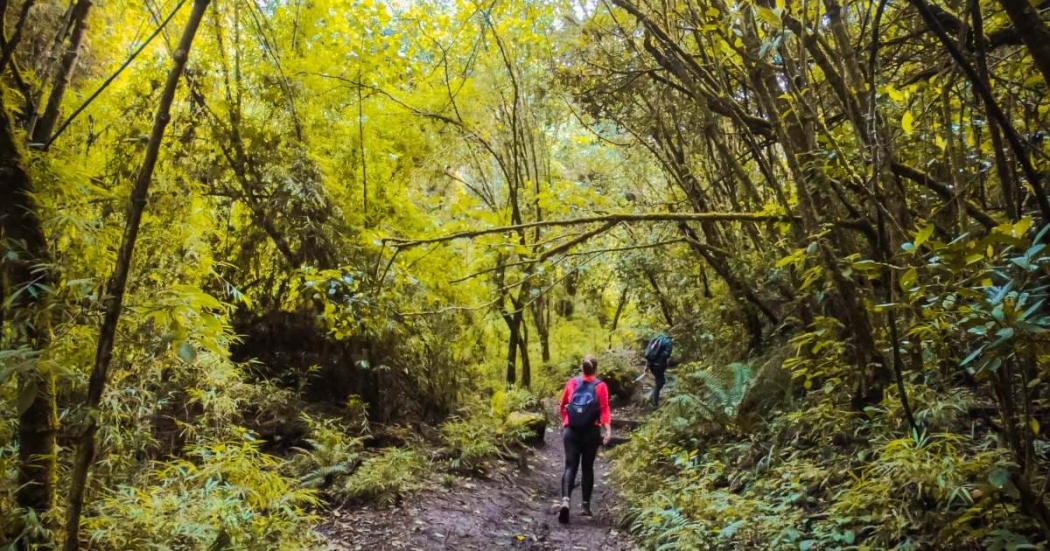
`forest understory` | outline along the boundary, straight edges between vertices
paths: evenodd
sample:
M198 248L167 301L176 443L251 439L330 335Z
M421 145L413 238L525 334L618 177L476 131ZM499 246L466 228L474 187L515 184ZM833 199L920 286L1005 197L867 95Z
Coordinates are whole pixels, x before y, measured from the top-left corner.
M329 548L338 550L449 549L479 550L496 549L573 550L627 550L636 548L621 523L623 503L611 485L608 471L609 447L600 454L595 467L594 517L579 516L580 489L574 489L573 516L569 524L563 526L556 520L564 455L561 444L561 431L556 427L547 427L542 444L521 455L519 461L505 460L482 478L467 481L448 479L434 490L434 480L424 488L406 496L397 506L390 508L363 506L333 509L319 530L324 536ZM642 408L615 408L617 434L623 432L616 444L624 442L644 414ZM558 405L548 401L547 409L552 412Z
M593 549L1048 549L1050 535L1050 0L0 0L0 550L178 550L434 548ZM616 443L599 458L601 515L563 527L550 522L562 454L553 404L590 354L613 399ZM671 377L657 409L638 409L644 344L659 333L673 340Z

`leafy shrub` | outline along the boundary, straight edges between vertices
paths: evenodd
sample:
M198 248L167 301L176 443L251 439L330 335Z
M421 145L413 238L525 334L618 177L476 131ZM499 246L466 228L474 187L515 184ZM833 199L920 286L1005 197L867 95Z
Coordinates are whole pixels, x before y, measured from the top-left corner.
M546 424L541 412L541 406L536 396L523 388L495 391L487 407L481 400L468 401L461 409L460 413L441 426L441 437L453 471L468 474L479 474L484 472L486 463L501 453L510 455L510 448L536 436L538 430L542 434Z
M542 405L534 394L525 389L515 387L507 390L496 390L490 400L490 405L493 416L499 419L505 419L513 412L539 411Z
M367 405L358 395L354 394L347 399L344 405L344 416L351 422L351 428L355 429L362 434L367 433L369 428L368 421L369 423Z
M1007 478L1008 452L997 446L994 434L972 431L968 411L981 405L972 391L938 392L926 385L906 384L916 416L945 432L901 434L901 411L895 387L888 389L881 404L859 412L849 407L845 387L827 375L808 390L802 402L781 401L777 410L764 411L770 422L751 426L751 432L733 430L762 382L745 363L713 369L684 365L678 394L652 416L627 444L615 449L614 480L627 500L627 522L645 548L709 548L836 549L860 545L878 548L1021 548L1031 542L1023 535L1032 532L1032 522L1019 513L1017 502L1006 498L1012 488ZM805 360L794 361L794 369L806 369ZM813 365L831 366L824 357Z
M322 489L330 486L340 479L350 474L361 464L363 444L362 438L348 438L346 428L334 420L327 419L317 420L304 413L301 417L309 427L309 435L304 441L311 447L307 449L297 448L297 453L290 462L290 467L304 487Z
M304 510L317 502L313 491L299 487L295 480L280 473L281 464L275 457L258 452L258 441L243 440L198 445L187 450L187 458L156 464L134 485L122 485L94 505L95 513L85 518L84 529L94 547L105 549L134 548L163 549L173 548L202 549L221 544L238 548L271 548L308 547L314 537L308 527L317 520Z
M441 438L450 456L450 467L453 471L470 474L477 474L483 471L486 462L499 453L499 429L501 424L496 418L477 415L469 418L455 418L443 424L441 428Z
M642 368L638 354L630 350L622 349L603 353L598 356L598 375L608 386L611 397L615 396L622 400L628 400L639 386L633 381L641 372Z
M1002 452L998 449L980 450L972 455L965 450L976 448L965 436L953 434L914 434L909 437L887 440L877 446L877 456L845 488L828 509L830 517L866 536L865 542L879 546L894 546L905 540L928 545L953 542L959 545L977 545L985 534L966 525L971 519L983 517L994 524L1006 521L1005 510L996 503L974 503L974 491L988 486L986 479ZM817 524L818 530L826 526L827 520Z
M408 491L420 483L420 477L425 472L426 463L423 454L413 448L387 448L380 454L366 459L356 471L349 477L338 493L342 498L360 502L369 501L384 506L391 506Z
M735 423L737 413L754 382L751 365L743 363L733 363L728 365L705 368L692 364L680 368L680 395L671 403L680 403L688 397L695 399L696 404L707 418L723 425L729 425Z

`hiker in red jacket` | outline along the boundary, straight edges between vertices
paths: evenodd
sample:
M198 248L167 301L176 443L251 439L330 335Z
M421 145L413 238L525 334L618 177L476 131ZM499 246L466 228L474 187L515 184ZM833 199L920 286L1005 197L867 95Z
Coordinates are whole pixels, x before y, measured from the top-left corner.
M566 384L560 403L560 411L563 427L563 440L565 452L565 466L561 486L562 503L559 512L559 522L568 524L570 499L579 465L582 458L582 516L593 516L590 503L594 480L594 462L600 445L609 443L612 437L608 387L605 383L596 378L597 360L588 354L581 363L581 376L571 378Z

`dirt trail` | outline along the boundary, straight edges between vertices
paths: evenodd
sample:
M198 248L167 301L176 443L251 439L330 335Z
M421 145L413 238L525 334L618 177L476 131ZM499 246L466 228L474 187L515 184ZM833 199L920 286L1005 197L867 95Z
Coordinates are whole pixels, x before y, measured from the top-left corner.
M510 463L502 462L485 479L457 479L452 488L438 487L408 495L400 506L382 510L366 507L334 511L330 520L319 529L329 541L330 549L351 550L439 549L462 550L516 549L573 551L578 550L625 550L634 548L625 531L616 526L616 514L613 509L618 500L608 481L608 452L603 448L596 462L595 485L592 506L595 516L591 518L579 516L580 489L574 489L571 523L567 525L558 524L559 485L564 458L559 427L547 429L544 445L528 457L528 468L523 470ZM616 422L621 433L636 425L636 413L617 409L613 419L629 415L628 423Z

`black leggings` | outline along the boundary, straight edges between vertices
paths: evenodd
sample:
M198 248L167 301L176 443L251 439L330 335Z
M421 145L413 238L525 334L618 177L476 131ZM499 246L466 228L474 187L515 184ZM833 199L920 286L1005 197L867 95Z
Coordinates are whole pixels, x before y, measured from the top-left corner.
M563 428L563 440L565 452L565 470L562 478L561 491L562 497L570 497L574 486L578 467L582 458L582 486L583 502L589 503L593 489L594 479L594 463L601 441L601 434L598 426L593 426L584 429L568 427Z
M650 364L650 370L654 377L655 382L651 398L652 405L655 407L659 407L659 400L661 389L665 386L666 382L665 372L667 368L667 364L658 364L654 365Z

